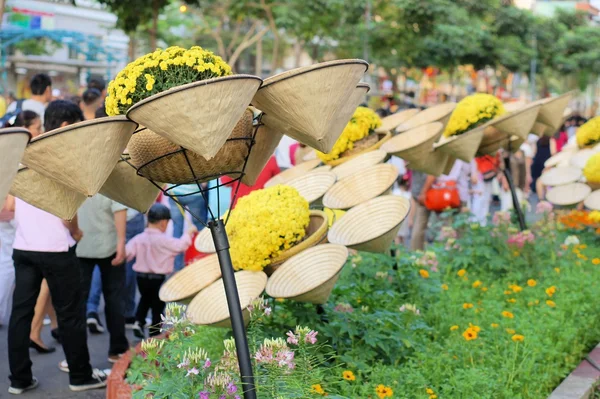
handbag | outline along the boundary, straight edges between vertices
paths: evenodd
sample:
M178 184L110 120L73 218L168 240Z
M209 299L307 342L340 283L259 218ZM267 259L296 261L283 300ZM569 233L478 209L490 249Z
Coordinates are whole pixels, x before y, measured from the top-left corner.
M425 206L428 210L436 212L441 212L449 208L453 209L460 208L461 204L459 192L455 181L449 180L450 181L437 182L425 193Z

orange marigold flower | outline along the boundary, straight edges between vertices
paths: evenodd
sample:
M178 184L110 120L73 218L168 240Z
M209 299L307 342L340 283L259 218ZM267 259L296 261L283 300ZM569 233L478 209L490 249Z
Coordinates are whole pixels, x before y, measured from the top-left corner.
M472 285L473 288L477 288L482 285L482 282L478 280L476 280Z
M546 300L546 304L550 307L556 307L556 303L554 301L550 300Z
M551 286L545 290L546 294L551 297L555 294L557 289L556 288L555 286Z
M518 334L514 334L512 337L512 340L515 342L523 342L525 337L522 335Z
M511 295L514 293L510 290L505 290L504 293L506 295Z
M325 396L323 395L327 395L326 393L320 384L316 384L311 386L312 390L316 393Z
M512 319L513 317L514 319L514 314L508 311L503 311L502 314L503 317Z
M345 370L343 373L343 378L348 381L355 381L356 379L356 378L353 372L349 370Z
M419 269L419 273L421 277L425 279L429 278L429 272L427 270L423 269L421 269L420 271Z
M495 323L491 323L491 327L494 328L500 327L499 326L499 324Z
M464 339L468 341L474 340L478 338L478 332L470 328L468 328L468 329L464 331L462 335L463 335Z
M595 265L599 265L600 263L600 258L594 258L592 261L593 264Z
M441 287L443 290L448 290L448 285L446 284L442 284Z
M381 384L376 387L376 392L377 396L381 399L383 399L387 397L392 397L393 395L393 391L390 386L385 386Z
M488 290L488 288L487 287L483 287L481 288L482 292L487 292Z
M473 308L474 305L471 303L464 303L463 305L463 309L469 309Z
M514 335L516 333L514 329L507 328L506 331L509 334Z
M527 285L530 287L535 287L537 284L536 280L532 279L530 279L527 281Z
M465 276L466 272L466 270L464 269L462 269L458 271L457 274L460 278L461 277Z
M512 303L513 303L513 304L517 302L517 300L513 298L509 299L508 298L507 302Z
M471 323L469 323L469 328L470 328L476 332L479 333L481 330L482 329L478 326L474 325Z
M459 329L459 326L458 325L454 325L449 328L451 329L449 330L454 331Z

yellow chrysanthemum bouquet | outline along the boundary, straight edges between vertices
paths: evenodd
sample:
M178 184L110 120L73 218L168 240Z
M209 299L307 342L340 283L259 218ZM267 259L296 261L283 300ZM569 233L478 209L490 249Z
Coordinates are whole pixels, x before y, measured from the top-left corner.
M506 112L501 101L493 95L478 93L466 97L458 103L450 118L444 132L444 137L449 137L462 134L495 118L502 115Z
M580 148L583 148L593 146L596 144L600 143L600 115L599 117L595 117L589 120L577 130L576 137L577 143Z
M126 66L108 86L108 96L106 100L106 111L108 115L114 115L125 114L132 105L146 98L174 87L194 82L228 75L232 73L230 66L220 57L198 46L192 47L188 50L177 46L173 46L164 50L160 49L140 57Z
M381 126L381 118L372 110L365 107L358 107L355 111L351 119L346 126L330 152L326 154L321 152L317 152L318 157L325 162L336 160L343 156L345 152L354 148L357 142L368 137L374 133L375 129Z
M583 173L588 183L594 185L600 185L600 153L597 153L590 157L585 166L583 170Z
M294 188L282 185L278 185L255 191L244 197L240 198L236 206L231 212L231 216L226 228L230 243L230 251L233 265L236 270L260 271L285 250L289 249L305 237L310 218L309 204Z

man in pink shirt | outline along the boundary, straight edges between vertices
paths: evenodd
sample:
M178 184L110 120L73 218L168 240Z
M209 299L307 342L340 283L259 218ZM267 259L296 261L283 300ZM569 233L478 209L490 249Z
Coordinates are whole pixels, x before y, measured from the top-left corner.
M137 275L137 284L141 296L136 313L136 320L133 331L137 338L145 338L144 330L146 313L152 308L152 325L149 330L150 336L160 334L161 315L165 307L165 303L159 299L159 290L167 275L173 272L175 257L188 249L192 242L192 238L197 229L194 225L180 238L173 238L165 233L171 216L170 209L161 204L154 204L148 212L148 226L144 232L134 237L126 244L127 261L135 260L133 268Z

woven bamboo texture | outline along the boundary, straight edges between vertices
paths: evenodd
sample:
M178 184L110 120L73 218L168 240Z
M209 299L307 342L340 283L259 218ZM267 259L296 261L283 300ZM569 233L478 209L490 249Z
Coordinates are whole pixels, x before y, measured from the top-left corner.
M387 164L378 164L365 169L357 173L347 177L336 183L325 195L323 199L324 206L328 208L345 210L383 194L390 190L398 175L398 171L393 165Z
M570 166L564 167L556 167L549 170L542 174L540 178L542 183L546 186L556 186L563 185L576 182L582 177L582 170L576 167Z
M205 228L197 233L194 241L194 245L196 250L202 253L215 253L216 251L214 243L210 229Z
M190 303L186 312L188 319L193 323L201 325L208 325L227 328L231 326L227 300L222 279L219 279L198 293ZM249 319L247 308L253 300L259 297L264 290L267 282L267 275L262 272L242 271L235 272L235 278L240 302L240 306L243 311L244 321L247 323Z
M32 139L24 154L22 163L41 174L87 196L92 196L97 194L110 175L125 149L130 138L137 125L123 116L116 116L81 122L48 132Z
M275 298L282 298L289 299L299 302L306 302L316 304L322 304L326 303L343 268L348 257L348 249L342 245L328 244L323 244L308 249L286 261L270 278L266 288L267 294Z
M570 158L570 163L571 165L580 169L583 169L588 161L592 156L598 152L595 148L586 148L578 151Z
M188 302L200 291L214 282L221 277L221 271L217 255L215 254L203 258L192 263L176 273L163 284L160 289L159 294L160 299L164 302Z
M446 169L448 165L449 160L451 156L448 154L438 150L434 150L430 152L422 154L422 157L413 157L414 159L408 163L408 167L414 170L420 171L430 175L437 176L435 177L442 175Z
M21 167L13 181L12 185L10 189L10 194L36 207L65 220L70 220L76 215L77 211L86 199L86 196L69 188L54 180L46 177L27 167Z
M452 113L456 106L456 103L450 102L433 106L419 112L407 121L396 127L396 132L401 133L420 126L434 122L438 122L442 123L444 129L448 122Z
M379 150L374 150L358 155L350 160L332 169L332 172L336 175L338 180L339 180L352 175L366 168L383 162L387 156L386 152Z
M400 125L406 122L420 112L420 110L416 108L401 111L383 118L382 119L382 125L375 131L384 133L387 132L392 132Z
M537 122L541 123L551 128L550 130L555 130L559 128L562 122L564 112L575 92L569 92L553 98L540 100L541 106L537 119Z
M318 159L308 161L304 162L294 167L288 169L271 178L270 180L266 182L264 187L267 188L279 184L284 184L289 181L294 179L307 173L321 164L321 161Z
M552 167L560 165L568 165L572 156L574 156L577 151L576 149L565 149L563 148L560 152L554 155L544 162L544 167Z
M346 104L355 91L360 80L366 71L368 64L361 60L337 60L295 69L267 78L252 100L252 104L271 117L267 120L275 130L282 132L300 142L325 153L329 152L342 132L350 117L351 113L341 111L348 110L348 106L357 104Z
M249 186L253 186L264 168L275 151L283 135L281 132L278 132L271 128L265 124L259 127L255 137L255 143L252 148L246 165L245 174L242 179L242 183ZM263 121L268 120L268 116L265 115ZM231 176L232 178L236 178L238 176Z
M343 103L342 107L338 113L340 120L345 120L347 124L351 119L355 111L359 105L365 101L366 94L370 91L370 87L368 84L363 83L359 83L345 103Z
M322 198L327 191L331 188L336 181L337 178L335 174L329 171L313 171L286 183L286 185L293 187L298 191L300 195L306 199L311 205L320 205L322 202Z
M341 165L349 161L366 153L372 152L381 148L384 143L391 139L393 133L389 132L384 133L374 133L376 138L372 144L373 145L362 146L357 149L356 147L350 152L346 152L338 159L326 162L328 165L335 166Z
M252 98L260 86L262 81L259 77L248 75L233 75L200 81L176 87L152 96L141 101L132 106L127 113L128 117L168 140L201 156L208 161L215 156L223 146L237 123L244 113Z
M568 206L577 204L585 200L592 191L588 185L581 183L572 183L564 185L551 188L546 195L546 200L555 205L562 206Z
M381 196L352 208L333 225L328 234L328 242L343 245L356 250L362 251L384 253L389 249L403 221L410 210L410 201L398 196Z
M444 169L442 173L445 175L449 175L456 161L456 158L448 155L446 163Z
M23 128L7 128L5 129L0 129L0 151L2 155L0 158L0 199L4 201L19 168L19 163L23 156L26 147L29 141L31 136L28 130Z
M483 138L485 127L481 126L464 133L447 138L445 137L441 137L439 142L435 144L435 148L442 152L446 153L449 155L466 162L471 162L475 156Z
M500 117L491 121L490 124L500 131L510 136L514 135L524 139L526 139L534 124L541 108L541 105L533 105Z
M591 210L600 210L600 190L597 189L588 195L584 202L585 207Z
M381 149L389 154L397 156L411 164L411 168L419 170L428 171L432 169L438 170L438 175L442 171L446 161L446 153L437 151L434 155L434 143L440 136L444 126L439 122L432 123L420 126L395 136L384 144ZM441 169L439 163L442 162Z

